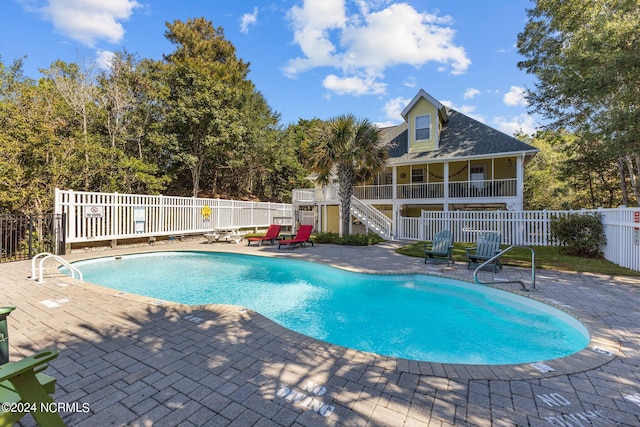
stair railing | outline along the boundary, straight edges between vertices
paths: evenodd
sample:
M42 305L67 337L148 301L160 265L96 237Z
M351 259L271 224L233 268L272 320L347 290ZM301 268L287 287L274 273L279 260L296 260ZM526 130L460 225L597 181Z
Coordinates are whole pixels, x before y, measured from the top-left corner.
M386 239L392 239L392 221L385 215L375 208L362 202L360 199L352 195L351 198L351 212L362 221L364 221L366 226L371 229L377 234Z
M46 260L52 258L70 270L72 278L76 278L77 273L77 280L83 281L83 276L81 272L75 267L59 256L57 255L46 252L38 254L32 258L32 268L31 279L39 283L43 283L44 281L43 277L44 263ZM36 269L36 260L41 257L39 267L40 268Z
M536 290L535 275L535 254L534 249L528 246L516 245L512 245L481 264L474 270L473 276L475 283L480 284L486 285L491 284L514 283L520 283L523 288L523 290L528 291L530 290L522 280L493 281L491 282L483 282L478 279L478 273L482 268L495 261L509 251L516 248L525 248L531 251L531 289Z

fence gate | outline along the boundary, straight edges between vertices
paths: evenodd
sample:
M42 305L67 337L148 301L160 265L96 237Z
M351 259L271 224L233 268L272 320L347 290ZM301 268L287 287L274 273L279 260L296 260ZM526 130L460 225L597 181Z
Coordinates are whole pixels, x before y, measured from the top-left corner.
M65 216L52 214L39 216L31 215L0 215L0 263L30 259L39 252L49 252L59 255L65 255Z

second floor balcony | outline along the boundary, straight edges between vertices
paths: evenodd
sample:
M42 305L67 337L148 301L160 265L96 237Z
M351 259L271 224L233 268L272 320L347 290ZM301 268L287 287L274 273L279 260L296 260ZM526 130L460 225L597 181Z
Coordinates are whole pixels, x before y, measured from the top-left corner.
M452 182L400 184L396 185L395 200L429 200L433 201L454 199L466 201L493 198L505 198L517 196L517 179L508 179L457 181ZM339 201L337 185L314 189L293 189L293 202L335 202ZM354 195L359 199L365 201L394 201L394 187L392 183L385 185L377 185L355 186Z

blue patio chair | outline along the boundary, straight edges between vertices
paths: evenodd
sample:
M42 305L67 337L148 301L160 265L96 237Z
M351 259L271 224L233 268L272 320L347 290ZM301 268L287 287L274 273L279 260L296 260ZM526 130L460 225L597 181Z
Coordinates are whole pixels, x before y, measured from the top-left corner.
M425 244L424 247L425 265L428 259L442 258L446 258L447 264L453 264L452 255L453 244L452 239L452 233L448 230L443 230L434 234L433 241L429 244Z
M495 232L484 232L478 235L477 243L475 247L465 248L466 253L468 260L468 269L470 269L472 265L481 264L490 259L501 252L500 247L500 243L501 237L499 233ZM502 265L499 258L498 258L492 262L492 266L494 273L499 269L502 269Z

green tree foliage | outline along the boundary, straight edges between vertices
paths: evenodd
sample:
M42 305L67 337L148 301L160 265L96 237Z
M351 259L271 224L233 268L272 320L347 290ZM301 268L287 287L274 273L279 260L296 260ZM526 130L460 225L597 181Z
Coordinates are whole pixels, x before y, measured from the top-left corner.
M299 145L298 141L290 137L291 133L279 127L279 114L274 113L260 92L254 91L245 100L241 113L243 124L243 133L240 139L243 143L236 145L236 149L223 165L227 179L219 184L220 187L231 186L223 189L228 193L241 195L246 197L253 196L263 200L291 200L291 189L305 185L304 178L306 174L304 169L298 160L296 149Z
M640 6L636 0L537 0L534 7L528 11L528 22L518 38L518 50L526 59L517 65L538 78L535 87L527 92L527 99L535 110L551 120L551 126L558 129L566 128L577 134L576 152L596 154L596 163L606 162L607 170L598 172L604 179L606 175L617 175L623 204L628 202L627 191L631 191L637 204L640 196L640 107L637 101L640 97L640 62L637 55L640 50Z
M541 150L525 168L525 209L537 210L542 209L575 209L619 206L621 198L617 175L612 167L612 159L603 157L604 152L598 150L592 145L590 150L578 141L574 134L563 131L538 131L534 136L519 135L517 138Z
M235 57L235 48L224 36L222 28L214 28L211 22L201 18L186 21L177 21L168 25L167 39L177 45L175 52L166 56L167 67L164 75L169 94L166 103L165 132L173 137L174 158L181 162L191 172L192 195L198 197L204 164L209 159L212 166L212 185L217 184L218 164L226 162L230 154L238 149L242 142L241 137L244 131L241 111L243 103L251 94L254 85L246 79L249 69L247 64Z
M563 147L569 144L567 140L571 136L550 131L539 131L534 136L522 135L516 135L520 140L541 150L528 164L525 170L524 185L524 209L529 210L556 209L565 209L574 208L575 196L571 190L571 186L566 183L561 175L559 165L566 161Z
M234 198L291 201L291 188L304 185L307 174L300 161L300 134L293 128L282 129L279 124L280 117L248 78L249 64L236 57L234 46L225 38L222 30L203 18L168 23L166 36L175 46L175 50L159 60L141 59L125 51L115 53L107 69L99 71L95 66L56 61L43 72L44 77L38 81L24 77L21 59L6 66L0 59L0 212L46 213L52 210L53 188L133 193L199 194L201 184L206 186L206 195Z
M388 155L387 147L381 143L379 129L366 119L359 119L349 113L331 119L327 122L319 122L312 128L304 142L305 149L310 168L317 173L317 181L322 184L327 184L336 179L339 185L339 195L343 235L349 235L351 197L353 193L353 188L356 184L366 182L383 169Z
M76 145L73 137L75 130L74 115L59 96L54 86L47 80L36 81L23 77L21 61L16 61L7 68L0 60L0 154L0 211L15 213L33 213L38 214L49 211L52 206L54 186L69 187L82 184L83 180L77 165L84 163L79 159L84 157Z

